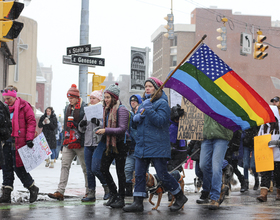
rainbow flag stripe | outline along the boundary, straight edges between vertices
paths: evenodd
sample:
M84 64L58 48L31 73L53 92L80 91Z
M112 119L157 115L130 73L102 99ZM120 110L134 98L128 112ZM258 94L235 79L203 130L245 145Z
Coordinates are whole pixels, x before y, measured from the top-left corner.
M203 112L211 117L225 127L234 131L240 129L245 130L253 126L255 126L276 121L274 115L269 106L261 96L257 93L241 78L222 60L205 44L202 44L190 58L190 59L181 66L172 76L165 85L166 88L172 88L190 101Z

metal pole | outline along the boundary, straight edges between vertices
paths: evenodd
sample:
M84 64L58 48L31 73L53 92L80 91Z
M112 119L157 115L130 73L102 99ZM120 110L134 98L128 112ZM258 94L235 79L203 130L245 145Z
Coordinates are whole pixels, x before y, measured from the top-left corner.
M81 15L80 34L80 45L83 45L88 44L89 34L89 0L82 0ZM86 65L79 65L79 86L80 96L83 100L83 101L87 102L87 96L88 76L88 66ZM88 56L88 53L83 53L82 56Z
M80 34L80 45L83 45L88 44L89 34L89 0L82 0L81 15ZM79 65L79 85L80 97L81 97L83 101L87 103L87 96L88 76L88 66L86 65ZM77 165L80 165L80 162L78 156L77 159ZM88 53L83 53L82 56L88 56Z

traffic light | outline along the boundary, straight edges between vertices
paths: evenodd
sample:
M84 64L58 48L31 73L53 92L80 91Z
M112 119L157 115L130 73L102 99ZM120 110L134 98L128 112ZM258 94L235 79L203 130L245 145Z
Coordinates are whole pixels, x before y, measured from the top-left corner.
M168 32L163 35L169 39L174 39L174 18L173 14L167 14L167 16L163 18L168 21L167 25L163 26L167 29Z
M7 2L0 1L0 42L6 42L11 41L15 38L17 38L23 27L23 23L19 22L13 20L18 18L24 7L23 3L11 1Z
M96 76L94 72L90 72L88 73L93 74L92 79L92 91L97 90L105 90L106 86L102 85L99 84L103 83L106 78L106 76L97 75Z
M258 32L257 30L258 37L257 35L257 40L254 44L254 51L253 55L254 59L258 59L259 60L263 59L269 55L265 52L264 52L268 47L268 45L263 44L263 40L264 41L266 40L266 36L261 33L263 32L259 30Z
M217 45L218 48L224 51L228 50L227 49L227 43L226 45L227 41L226 36L227 31L225 26L220 28L219 29L218 27L217 32L221 34L221 35L217 37L217 41L218 39L221 43Z

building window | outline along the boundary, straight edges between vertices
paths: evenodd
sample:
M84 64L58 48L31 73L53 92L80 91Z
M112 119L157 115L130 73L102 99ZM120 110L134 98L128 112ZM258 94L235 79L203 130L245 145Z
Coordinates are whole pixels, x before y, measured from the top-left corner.
M177 55L173 55L172 57L171 55L171 65L169 66L177 66Z
M170 54L173 55L177 55L177 47L171 47L170 50Z
M177 35L174 35L174 39L170 40L170 47L177 46Z

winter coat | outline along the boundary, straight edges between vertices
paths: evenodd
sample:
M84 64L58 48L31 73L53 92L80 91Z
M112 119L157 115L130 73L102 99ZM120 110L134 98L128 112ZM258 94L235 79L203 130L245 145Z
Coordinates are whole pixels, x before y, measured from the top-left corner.
M208 115L204 114L204 119L203 138L206 139L222 139L230 141L232 139L233 135L233 131L229 129L226 128L220 124L210 117Z
M45 137L46 137L47 142L51 150L52 149L56 149L57 145L56 138L57 120L56 116L53 110L49 118L50 122L49 124L43 124L43 122L47 116L46 110L45 109L45 114L41 116L39 122L38 121L38 126L39 128L43 128L42 131L43 132Z
M93 146L97 146L98 144L99 143L95 143L95 139L93 137L93 130L98 126L90 121L90 119L88 122L86 115L84 115L83 120L85 120L87 121L87 125L82 127L80 126L81 120L78 126L78 130L82 133L84 133L84 146L88 146L86 147ZM104 116L100 115L100 119L98 119L100 124L98 125L101 127L103 127L103 122L102 117ZM103 104L100 102L96 104Z
M24 165L17 150L26 145L26 141L29 140L33 140L35 135L36 125L36 121L34 113L30 103L18 97L20 101L19 110L19 133L18 131L19 137L15 137L16 158L16 167L20 167Z
M246 147L250 148L254 148L254 137L257 136L258 132L260 127L259 126L256 126L252 127L243 131L244 135L243 140L243 146Z
M84 109L85 106L86 108L87 104L83 101L82 101L81 97L80 99L81 101L79 115L79 123L82 120L85 114ZM66 117L67 113L67 109L70 104L66 106L64 112L64 131L65 133L65 128L67 124L68 118ZM81 143L80 141L81 147L84 147L84 135L85 134L81 133ZM63 139L62 143L63 143L65 136L66 135L63 135Z
M144 113L145 117L141 123L132 122L137 126L137 130L136 143L134 155L139 158L171 158L171 150L169 132L169 128L170 108L168 104L168 99L163 90L162 95L159 99L153 100L151 109L146 109ZM137 113L141 113L143 109L143 104L141 104L138 109Z
M192 155L191 160L192 159L194 161L200 162L199 161L200 157L201 141L195 140L191 140L187 147L187 153L190 157ZM195 152L196 152L193 156L192 154Z

